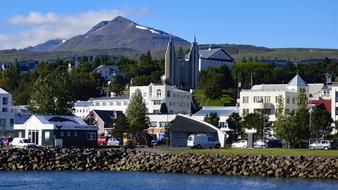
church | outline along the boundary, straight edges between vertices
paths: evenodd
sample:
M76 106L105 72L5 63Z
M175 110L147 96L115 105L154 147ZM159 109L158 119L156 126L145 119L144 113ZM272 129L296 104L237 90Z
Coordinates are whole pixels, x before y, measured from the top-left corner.
M199 50L198 43L196 42L196 38L195 36L193 42L191 45L189 53L184 57L176 57L175 48L173 40L170 37L168 44L165 56L165 73L162 77L163 82L169 85L174 85L181 89L188 90L197 88L198 82L199 72L208 68L209 67L218 67L223 65L227 65L230 69L234 62L233 58L222 49L220 48L212 49L211 47L208 49Z

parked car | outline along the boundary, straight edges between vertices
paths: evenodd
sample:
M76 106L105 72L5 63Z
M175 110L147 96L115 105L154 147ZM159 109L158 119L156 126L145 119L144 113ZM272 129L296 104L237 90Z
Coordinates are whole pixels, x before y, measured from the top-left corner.
M201 149L202 148L220 148L221 145L219 141L212 138L204 134L195 134L193 135L189 135L188 139L187 140L187 146L193 148Z
M270 148L282 148L283 146L282 142L279 140L269 140L267 143L267 147Z
M107 144L107 145L111 146L115 146L120 145L120 141L113 137L112 137L108 139Z
M232 143L231 147L236 148L247 148L247 143L248 145L247 140L240 140L234 143Z
M0 145L9 145L13 140L13 138L9 137L0 137Z
M263 148L267 147L267 145L266 141L262 140L256 140L258 141L254 142L254 148Z
M107 145L107 143L110 137L103 136L99 136L97 140L97 144L100 145Z
M37 146L33 143L31 143L29 139L21 138L13 138L13 139L12 143L11 143L14 148L33 148Z
M316 140L315 142L311 143L310 142L309 148L312 149L323 149L328 150L326 149L331 149L331 144L330 140Z

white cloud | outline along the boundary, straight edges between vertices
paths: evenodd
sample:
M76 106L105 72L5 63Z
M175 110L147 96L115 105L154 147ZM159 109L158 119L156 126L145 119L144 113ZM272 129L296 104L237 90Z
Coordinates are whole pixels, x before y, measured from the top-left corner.
M147 10L143 8L139 9L133 9L129 8L127 9L117 9L93 11L84 12L70 15L66 15L53 12L44 13L32 11L26 15L16 15L11 17L7 19L7 24L14 25L18 25L23 26L24 30L19 32L16 34L7 35L9 34L0 33L0 49L18 48L23 48L32 45L36 45L44 42L51 39L61 38L62 39L67 39L76 35L83 34L96 24L104 20L111 20L117 16L127 16L131 14L143 15L147 14Z

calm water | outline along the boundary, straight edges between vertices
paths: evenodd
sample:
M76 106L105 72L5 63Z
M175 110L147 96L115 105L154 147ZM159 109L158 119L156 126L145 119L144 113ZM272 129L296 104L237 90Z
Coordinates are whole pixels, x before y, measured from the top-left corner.
M318 189L322 190L327 189L338 189L338 180L331 180L291 179L253 177L219 176L206 176L196 175L174 174L141 173L137 172L57 172L0 172L0 189L16 189L20 190L47 189L75 189L88 190L100 189L105 190L109 189L120 190L133 190L137 189L158 190L169 190L189 189L196 190L245 189L290 189L311 190Z

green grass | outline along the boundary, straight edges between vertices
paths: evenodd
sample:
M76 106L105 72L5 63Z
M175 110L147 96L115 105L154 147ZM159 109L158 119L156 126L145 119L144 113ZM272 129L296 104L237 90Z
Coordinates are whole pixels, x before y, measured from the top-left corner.
M193 95L197 101L200 105L201 106L221 106L230 105L234 105L236 101L234 98L234 95L232 91L227 90L223 90L222 92L222 96L218 99L211 99L206 97L203 89L196 89L193 94Z
M265 149L257 148L253 149L245 148L235 148L213 149L199 149L179 148L165 148L167 151L177 153L186 153L207 154L214 154L235 155L264 155L285 156L309 155L316 156L333 156L338 157L338 150L318 150L302 149L298 149L276 148L263 148Z

